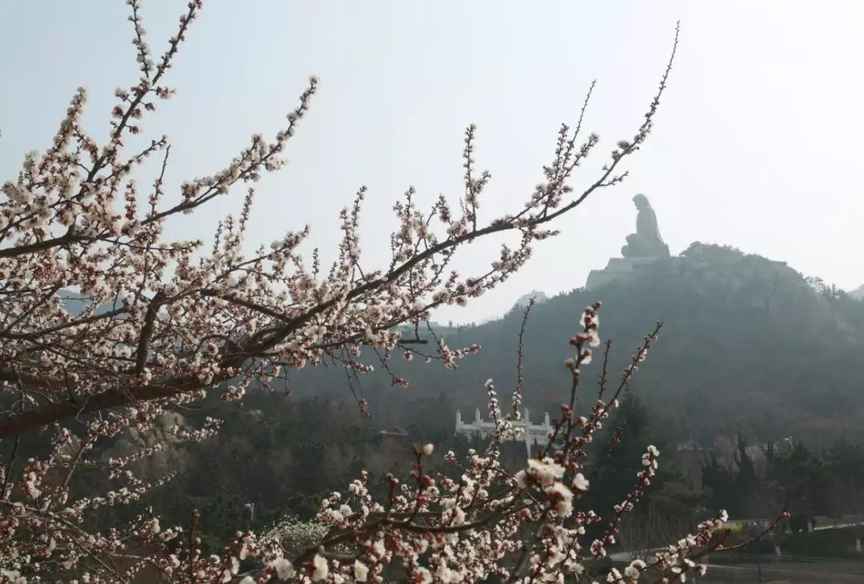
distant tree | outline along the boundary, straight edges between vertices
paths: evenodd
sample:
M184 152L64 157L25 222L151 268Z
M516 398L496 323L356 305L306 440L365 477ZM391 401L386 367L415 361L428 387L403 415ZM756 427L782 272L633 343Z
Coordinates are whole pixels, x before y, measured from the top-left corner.
M735 480L734 471L720 464L716 453L712 453L707 463L703 468L703 483L706 489L706 502L710 509L726 509L735 515L738 511L738 506L736 501Z
M609 432L600 439L595 458L592 462L589 474L593 488L586 498L589 505L596 510L614 508L616 502L622 500L632 487L632 478L642 467L643 444L652 443L662 451L671 451L672 445L664 441L659 431L652 426L658 419L657 414L652 414L636 393L630 392L608 424ZM639 549L659 546L669 540L684 535L691 522L700 494L687 489L682 483L680 475L674 470L674 463L670 460L656 475L652 483L652 487L640 506L631 514L622 529L621 538L627 541L627 547Z
M645 443L654 440L646 440L648 433L649 415L645 406L635 394L628 394L622 401L621 407L610 421L611 432L606 434L602 440L590 475L595 488L589 496L593 506L600 509L612 507L616 501L623 497L632 486L632 477L641 467L641 457ZM656 480L654 486L658 487Z
M747 443L740 433L737 440L737 452L735 462L738 468L736 479L736 487L740 495L745 496L756 488L759 479L758 478L753 460L747 450Z

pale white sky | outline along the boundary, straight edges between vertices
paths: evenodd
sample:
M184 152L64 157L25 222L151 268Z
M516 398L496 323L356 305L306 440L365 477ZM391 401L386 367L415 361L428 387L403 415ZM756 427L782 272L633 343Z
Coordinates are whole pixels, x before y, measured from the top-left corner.
M256 131L269 134L279 126L311 73L321 77L321 89L310 114L287 151L289 166L259 184L252 243L268 242L310 222L315 244L331 251L338 234L335 217L361 183L369 186L363 245L372 264L383 261L393 201L411 183L423 201L460 192L462 131L470 121L479 124L478 163L494 173L481 218L520 208L550 157L559 122L573 121L591 78L599 81L587 126L601 135L604 155L618 139L630 137L646 109L669 53L675 20L683 25L679 55L653 136L630 164L631 176L621 187L601 193L559 224L564 234L539 246L532 262L505 286L464 309L446 310L439 319L480 320L505 312L519 295L533 288L553 293L583 285L589 269L603 267L635 226L632 194L646 192L657 212L663 236L676 253L695 240L728 244L786 262L800 271L851 289L864 283L864 265L860 258L864 205L859 171L864 129L862 68L864 1L639 1L603 2L435 1L318 2L209 0L168 80L179 92L144 127L148 137L167 133L172 140L171 184L220 169ZM13 177L26 151L47 145L76 86L84 85L90 92L87 120L96 135L103 135L114 88L135 81L134 53L123 1L0 0L0 181ZM241 189L198 214L171 223L172 236L208 238L222 214L239 211ZM184 1L149 0L143 11L154 52L164 47ZM497 249L497 242L469 247L461 265L477 272ZM587 165L581 179L591 181L596 165Z

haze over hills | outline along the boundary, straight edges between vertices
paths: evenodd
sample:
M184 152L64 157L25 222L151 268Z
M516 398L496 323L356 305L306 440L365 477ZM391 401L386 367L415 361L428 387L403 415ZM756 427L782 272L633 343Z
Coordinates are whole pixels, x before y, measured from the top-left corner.
M615 376L643 337L659 320L664 323L658 344L640 370L633 387L649 406L663 412L680 439L695 438L709 443L714 435L742 430L769 441L790 434L813 443L861 433L864 426L864 371L858 366L864 345L864 302L803 275L783 263L722 246L694 243L681 256L660 259L622 279L591 290L581 287L533 306L525 338L525 370L529 408L554 412L566 393L567 377L562 364L568 353L567 339L577 331L580 311L595 300L602 300L601 338L614 340L609 369ZM445 328L438 331L452 349L478 343L482 351L461 361L456 372L415 359L409 364L398 357L392 365L393 373L411 380L412 389L391 388L389 375L381 371L360 378L361 390L385 419L413 400L444 396L456 407L485 411L484 379L494 378L503 397L510 393L515 375L513 368L521 311L518 305L501 319L480 325ZM300 395L347 396L343 372L330 368L293 372L290 385ZM586 369L583 405L592 403L600 359Z
M745 253L729 246L694 243L678 256L671 255L661 236L655 214L647 198L640 194L632 198L638 210L636 232L628 236L620 258L612 258L604 269L590 272L586 285L552 298L534 291L519 298L510 312L500 319L475 325L440 328L438 332L452 349L479 343L483 351L462 361L456 372L415 359L410 363L397 359L384 371L359 378L360 388L381 418L396 421L412 401L441 395L454 408L486 410L485 379L495 379L501 396L512 390L517 339L524 306L533 295L542 300L533 306L525 339L526 400L530 408L555 413L568 392L568 378L562 363L569 356L567 340L577 332L582 308L598 300L603 302L600 337L614 340L609 362L611 375L617 375L646 333L663 321L662 337L632 386L651 408L668 418L667 429L675 439L710 442L718 435L745 432L759 440L775 440L791 434L811 443L864 434L864 371L858 366L864 343L864 302L816 278L807 278L783 262ZM302 395L345 395L344 372L326 368L296 372L291 385ZM593 403L600 358L583 374L582 408ZM415 389L391 389L392 375L410 379Z
M369 400L376 426L407 426L419 402L435 401L436 413L425 413L439 431L452 431L455 409L486 411L485 379L494 379L503 398L512 390L517 339L522 313L530 298L535 298L525 338L526 402L534 412L556 412L567 391L568 377L562 362L570 355L567 340L576 332L583 307L602 300L600 337L614 341L609 370L616 377L643 336L662 320L661 338L632 385L649 407L667 417L667 429L676 441L695 439L708 445L717 436L743 431L763 441L777 440L788 435L814 443L864 435L864 371L858 366L864 345L864 287L847 294L815 278L806 278L788 265L726 246L695 243L678 256L672 256L660 237L657 220L646 198L637 196L637 232L628 237L620 258L612 258L605 269L592 271L584 285L552 298L535 290L521 296L501 319L472 325L436 326L436 333L453 349L479 343L483 350L461 361L456 371L415 359L409 363L397 354L387 368L356 378L353 388ZM287 385L298 398L320 396L339 399L353 398L340 365L290 371ZM580 399L583 408L592 404L600 358L587 368ZM64 300L71 311L80 310L85 300L68 290ZM424 333L429 345L417 345L420 352L435 353L435 339ZM410 380L410 388L393 387L391 374ZM364 360L377 366L375 355L365 354Z

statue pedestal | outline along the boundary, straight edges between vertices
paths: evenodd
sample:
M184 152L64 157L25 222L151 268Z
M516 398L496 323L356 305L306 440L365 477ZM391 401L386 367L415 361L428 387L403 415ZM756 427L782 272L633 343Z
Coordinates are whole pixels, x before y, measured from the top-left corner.
M585 287L588 290L594 290L605 286L613 282L629 279L631 277L641 269L658 261L666 258L658 257L630 257L628 258L610 258L606 268L599 270L592 270L589 274Z

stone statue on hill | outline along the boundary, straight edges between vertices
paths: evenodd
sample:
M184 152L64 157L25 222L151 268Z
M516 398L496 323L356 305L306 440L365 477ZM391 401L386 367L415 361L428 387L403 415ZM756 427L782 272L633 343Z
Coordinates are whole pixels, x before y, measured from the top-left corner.
M638 210L636 233L626 236L627 243L621 250L622 256L626 258L643 257L670 257L669 248L663 241L660 235L656 215L645 195L638 194L633 197L633 201Z

